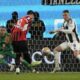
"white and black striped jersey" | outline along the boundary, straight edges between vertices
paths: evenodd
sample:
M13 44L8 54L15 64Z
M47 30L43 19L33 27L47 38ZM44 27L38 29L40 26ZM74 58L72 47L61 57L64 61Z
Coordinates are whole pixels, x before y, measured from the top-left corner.
M68 42L72 42L76 41L79 42L79 40L76 30L76 25L74 20L70 18L68 21L64 21L63 25L63 29L61 29L61 32L63 32L67 35L66 36Z

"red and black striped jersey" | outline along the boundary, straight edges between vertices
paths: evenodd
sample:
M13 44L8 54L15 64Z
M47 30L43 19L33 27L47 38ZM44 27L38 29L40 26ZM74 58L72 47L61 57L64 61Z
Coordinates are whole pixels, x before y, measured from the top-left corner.
M26 36L30 27L31 23L30 17L28 16L24 16L26 17L23 17L17 21L17 22L16 26L15 24L11 31L12 36L12 40L15 41L25 41L26 40Z

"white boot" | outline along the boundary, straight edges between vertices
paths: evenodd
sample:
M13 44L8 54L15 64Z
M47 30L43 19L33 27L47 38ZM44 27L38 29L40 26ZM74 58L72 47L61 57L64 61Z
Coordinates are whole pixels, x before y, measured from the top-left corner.
M20 67L16 68L16 74L20 74L20 68L18 68Z

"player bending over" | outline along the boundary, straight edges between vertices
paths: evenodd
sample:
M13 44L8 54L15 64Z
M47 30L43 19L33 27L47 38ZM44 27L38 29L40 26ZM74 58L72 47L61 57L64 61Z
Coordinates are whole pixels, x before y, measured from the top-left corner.
M54 55L55 67L53 72L58 71L56 70L60 70L59 63L58 64L59 59L58 61L58 56L57 56L59 52L61 52L68 48L70 48L73 52L75 57L79 59L80 61L80 55L79 50L80 52L79 40L78 36L76 32L76 25L73 19L71 18L68 10L64 10L63 12L63 16L64 20L63 27L60 29L53 31L49 32L52 33L64 32L66 36L67 40L67 41L64 42L55 48L54 47L53 53L54 51Z
M19 69L20 62L21 62L30 69L32 70L32 66L35 66L41 64L41 61L32 62L30 55L28 52L28 48L26 36L28 32L28 31L32 24L31 24L34 18L34 14L33 11L29 11L27 16L25 16L18 20L16 26L15 24L11 31L12 39L13 43L13 47L14 51L16 54L16 60L15 58L16 66L16 72L19 71L20 73L20 67Z
M7 56L8 56L12 58L16 58L16 55L13 51L13 49L11 43L11 35L7 33L5 28L4 27L0 27L0 64L5 64L9 66L10 67L10 71L13 71L14 67L14 65L10 64L6 61L5 60L4 58Z

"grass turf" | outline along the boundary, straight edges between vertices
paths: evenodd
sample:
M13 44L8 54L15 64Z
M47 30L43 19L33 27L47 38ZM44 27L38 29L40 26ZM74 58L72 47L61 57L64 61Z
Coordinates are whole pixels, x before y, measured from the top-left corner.
M0 76L0 80L80 80L80 73L76 72L75 73L71 72L66 72L52 73L38 73L40 74L32 73L22 73L18 75L17 75L14 73L7 73L3 72L3 74L1 71Z

